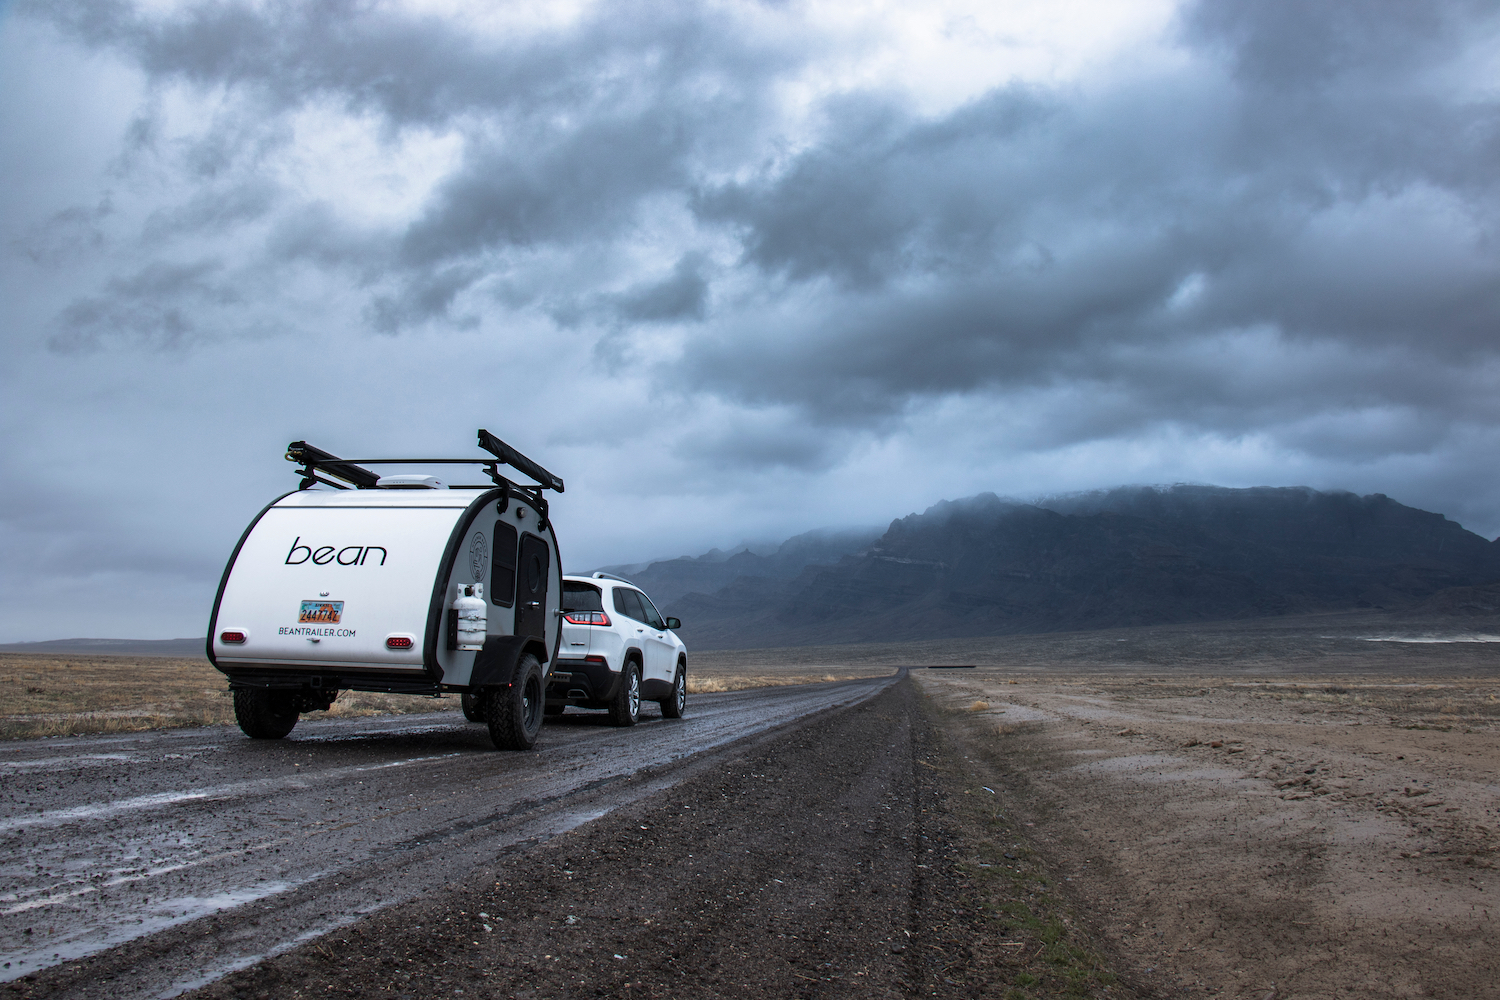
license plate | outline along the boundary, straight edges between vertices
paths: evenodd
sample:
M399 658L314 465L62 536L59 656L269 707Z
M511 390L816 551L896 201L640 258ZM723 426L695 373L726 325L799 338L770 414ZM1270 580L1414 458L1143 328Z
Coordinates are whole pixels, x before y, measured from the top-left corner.
M335 624L340 623L344 602L340 601L313 600L315 601L302 601L298 621L302 623Z

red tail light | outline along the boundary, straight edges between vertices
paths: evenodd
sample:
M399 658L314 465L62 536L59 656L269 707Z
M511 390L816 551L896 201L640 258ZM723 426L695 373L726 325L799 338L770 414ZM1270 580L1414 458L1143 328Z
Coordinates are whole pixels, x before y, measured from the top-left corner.
M221 633L220 638L223 643L230 644L243 644L247 638L244 632L229 630Z
M409 649L413 647L414 643L413 638L406 636L390 636L386 641L387 647L391 649Z
M607 626L611 624L609 617L603 611L585 611L569 610L564 613L563 618L566 622L577 625L590 625Z

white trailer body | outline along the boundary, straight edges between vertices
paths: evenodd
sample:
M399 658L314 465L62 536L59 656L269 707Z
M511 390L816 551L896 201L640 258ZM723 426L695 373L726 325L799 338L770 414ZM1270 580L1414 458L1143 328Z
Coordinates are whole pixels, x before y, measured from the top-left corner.
M405 481L420 477L391 477L401 488L312 489L310 472L302 488L269 504L246 529L227 564L213 608L207 645L210 661L229 677L242 727L252 736L284 736L300 712L327 708L342 689L425 694L460 692L477 700L503 701L534 662L539 687L510 706L528 716L522 729L539 729L545 677L542 666L555 660L560 639L561 562L557 544L540 489L505 483L495 488L411 488ZM498 745L515 745L518 741L498 734L491 724Z
M247 532L229 566L215 611L211 636L211 659L226 674L322 671L439 682L449 688L468 687L476 652L449 647L447 613L460 585L481 584L488 604L486 635L514 636L518 617L524 634L536 631L548 661L556 650L561 569L550 525L539 529L531 504L511 498L506 510L499 510L502 491L420 490L301 491L284 497L266 509ZM528 607L542 589L541 609Z

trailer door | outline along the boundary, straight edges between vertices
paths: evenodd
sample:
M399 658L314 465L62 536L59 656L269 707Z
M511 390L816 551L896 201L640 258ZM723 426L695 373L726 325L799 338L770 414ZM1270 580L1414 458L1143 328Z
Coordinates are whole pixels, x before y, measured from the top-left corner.
M517 593L514 634L520 636L534 636L546 640L546 612L551 560L550 547L544 539L528 533L521 536L516 577Z

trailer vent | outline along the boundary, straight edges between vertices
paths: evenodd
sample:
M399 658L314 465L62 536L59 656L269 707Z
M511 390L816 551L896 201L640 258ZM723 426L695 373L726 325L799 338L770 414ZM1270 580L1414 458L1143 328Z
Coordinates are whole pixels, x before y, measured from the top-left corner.
M414 644L413 638L409 636L389 636L386 641L387 647L391 649L398 649L403 650L412 648Z
M242 644L246 642L247 637L243 631L228 630L221 633L220 638L223 643L230 644Z

